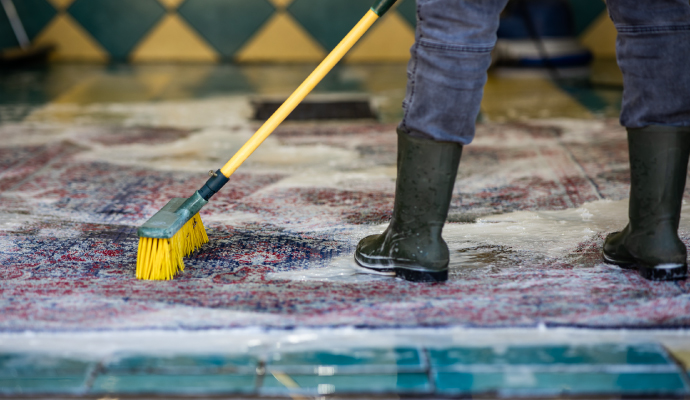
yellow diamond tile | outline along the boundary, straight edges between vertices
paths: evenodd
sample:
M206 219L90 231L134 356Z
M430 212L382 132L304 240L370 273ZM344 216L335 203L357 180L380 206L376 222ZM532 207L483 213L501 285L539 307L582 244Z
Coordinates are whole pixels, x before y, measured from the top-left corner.
M198 33L176 14L167 14L135 48L130 55L131 62L140 62L175 61L205 62L213 62L219 60L219 55L204 40Z
M580 37L581 43L591 51L595 57L604 58L616 58L615 47L617 32L613 23L606 12L603 12L589 27Z
M176 9L184 0L159 0L160 3L167 8L167 9L172 10Z
M270 0L271 3L275 6L280 9L287 7L293 0Z
M195 91L207 81L209 76L219 67L212 63L205 63L203 64L179 64L165 65L172 70L174 79L161 88L162 90L156 92L156 100L184 100L192 98L198 95ZM158 68L163 67L158 65L151 67ZM160 82L164 81L161 78Z
M252 37L236 55L236 60L242 62L260 62L264 61L285 62L310 62L319 61L326 55L324 50L291 16L284 12L278 12Z
M142 92L146 97L147 100L151 100L159 97L159 95L175 80L175 74L169 71L146 71L137 74L136 77L137 82L140 83L142 88L145 88Z
M173 69L161 68L141 69L130 75L122 75L103 73L90 75L71 87L51 102L54 104L80 104L103 103L117 103L150 101L155 100L175 82L180 74Z
M75 0L48 0L53 6L59 10L64 10L71 5L74 1Z
M350 52L344 59L349 62L400 62L408 60L410 56L409 50L414 42L414 31L407 22L403 20L399 14L394 12L387 15L375 24L370 30Z
M489 78L484 88L484 94L481 105L482 114L488 121L501 122L534 118L592 118L592 114L588 110L569 95L552 83L548 77L521 76L514 76L504 77L493 74Z
M670 349L670 351L675 358L681 363L686 370L690 371L690 349L685 348L687 349Z
M42 30L35 40L36 44L54 44L58 47L51 57L52 60L67 61L79 61L108 62L109 56L107 53L94 38L73 19L68 14L59 14Z

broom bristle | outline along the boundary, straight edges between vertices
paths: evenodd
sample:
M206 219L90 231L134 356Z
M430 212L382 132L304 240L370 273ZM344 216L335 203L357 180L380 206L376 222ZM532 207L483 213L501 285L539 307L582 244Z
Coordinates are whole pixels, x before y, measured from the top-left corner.
M154 280L171 280L177 272L184 270L183 257L189 255L209 240L199 214L197 213L171 238L152 238L140 237L137 258L136 275L137 279Z

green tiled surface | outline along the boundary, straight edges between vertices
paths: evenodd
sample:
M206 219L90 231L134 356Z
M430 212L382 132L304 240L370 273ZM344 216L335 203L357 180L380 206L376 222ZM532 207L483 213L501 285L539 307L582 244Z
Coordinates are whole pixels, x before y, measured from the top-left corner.
M499 349L487 347L470 348L434 349L429 351L431 366L447 368L455 366L476 365L552 365L556 364L577 365L670 365L671 363L662 348L655 344L644 344L633 346L600 345L590 346L538 346L510 347L506 349Z
M88 375L92 369L92 363L55 357L32 354L2 354L0 358L0 393L22 393L26 394L37 393L79 393L85 391Z
M224 356L220 355L202 355L196 356L157 357L133 356L116 359L105 363L101 373L96 377L91 390L100 393L244 393L254 391L256 383L256 370L259 360L249 355Z
M49 22L57 13L54 7L46 0L22 0L18 1L14 1L14 5L26 31L29 39L33 39Z
M660 394L687 393L681 375L677 373L573 373L533 372L528 369L516 369L508 372L496 373L481 373L437 372L433 374L437 392L445 394L482 393L491 392L518 393L534 395L545 394L603 394L607 393L626 394Z
M304 373L318 373L326 367L330 374L349 373L358 373L408 370L415 370L422 371L426 369L426 363L421 351L413 348L394 348L390 349L344 349L340 351L316 352L276 353L269 356L267 360L267 371L298 371Z
M401 373L399 374L375 374L323 376L315 375L290 375L288 379L299 387L289 387L279 380L280 376L266 375L261 390L261 394L276 394L295 393L313 395L318 394L361 393L415 393L428 392L432 389L426 373Z
M686 393L687 389L683 381L682 374L660 345L654 344L633 345L549 346L518 346L503 348L482 347L472 348L433 349L428 352L437 392L447 394L497 392L520 392L529 394L590 393Z
M59 15L66 11L54 8L61 4L68 6L67 11L76 21L74 28L78 30L84 29L92 35L86 39L96 41L103 47L111 60L126 61L134 48L145 39L151 30L167 11L160 0L76 0L72 3L66 2L57 2L53 5L49 0L13 0L30 38L34 38ZM194 34L199 33L224 59L232 59L237 53L260 29L262 25L278 12L282 12L282 7L276 7L268 0L184 0L179 3L179 9L172 6L169 12L186 20L191 26ZM310 36L328 50L332 49L352 27L372 4L374 0L294 0L288 3L287 10ZM606 10L601 0L569 0L573 8L576 31L581 34ZM17 42L4 13L0 9L0 49L17 46ZM412 27L416 24L416 6L414 0L400 0L397 8L390 12L400 14ZM66 37L62 45L71 45L70 39ZM79 40L72 43L83 43Z
M97 377L94 382L91 391L95 393L122 393L197 394L242 393L254 392L256 383L256 375L248 375L217 374L199 375L161 375L155 374L133 375L115 375L106 373Z
M0 49L9 48L18 46L18 42L13 31L7 16L0 8Z
M263 23L267 21L276 9L266 0L186 0L177 11L183 17L224 57L232 57L236 51L240 49L245 42L256 33Z
M599 15L606 10L606 6L604 2L600 0L568 0L573 11L574 22L575 30L578 35L583 33L586 29ZM416 26L416 2L413 0L405 0L401 2L399 0L398 11L409 23Z
M690 394L683 378L683 372L659 344L617 345L603 345L587 346L546 346L460 347L422 350L413 348L345 348L337 350L268 352L256 354L220 355L183 355L167 357L141 356L118 356L92 363L45 356L10 354L0 355L0 394L62 393L85 394L176 394L209 395L228 394L293 395L320 395L346 393L381 393L461 395L495 393L531 396L571 394L616 394L627 395L662 394L685 395Z
M202 372L215 372L219 373L230 372L245 371L253 372L258 362L258 358L247 355L228 356L214 355L198 356L154 357L135 356L123 358L106 364L105 367L109 373L157 373Z
M416 26L416 1L412 0L405 0L401 1L399 0L397 10L412 26Z
M75 0L67 11L108 51L115 60L124 60L132 49L165 13L164 7L156 0Z
M574 19L574 23L577 34L581 34L591 23L594 20L605 11L606 7L605 2L598 0L568 0L573 10Z
M363 16L362 10L368 10L374 2L370 0L294 0L287 9L312 36L328 50L332 50ZM328 24L323 22L328 20Z

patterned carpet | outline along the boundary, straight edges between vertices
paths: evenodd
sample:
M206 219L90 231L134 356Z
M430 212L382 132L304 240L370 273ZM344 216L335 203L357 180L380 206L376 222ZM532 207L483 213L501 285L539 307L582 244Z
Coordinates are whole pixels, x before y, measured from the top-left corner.
M353 249L360 237L383 230L391 214L395 171L395 127L371 123L288 124L275 133L201 213L211 241L186 261L186 271L170 282L137 281L134 277L137 243L136 228L173 197L187 197L205 181L205 171L219 167L256 126L241 118L207 122L202 116L180 117L178 111L133 108L109 112L131 114L124 120L97 120L72 116L61 124L65 109L28 117L27 122L0 126L0 292L0 331L43 331L133 329L199 329L245 327L394 327L465 326L469 327L570 326L601 328L665 328L690 326L690 284L684 282L654 283L600 261L599 251L605 232L625 226L628 166L624 131L613 121L565 121L479 125L476 142L465 149L445 234L452 251L451 278L446 284L417 284L389 278L357 274L351 269ZM690 230L684 222L681 233L687 244Z

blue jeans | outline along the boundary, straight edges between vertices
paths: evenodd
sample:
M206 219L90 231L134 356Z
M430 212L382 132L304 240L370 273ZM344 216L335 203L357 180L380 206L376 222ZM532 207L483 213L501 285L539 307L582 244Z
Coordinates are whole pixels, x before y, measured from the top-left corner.
M412 48L408 71L407 93L403 105L404 115L399 128L415 137L469 144L474 136L474 124L478 113L499 23L499 16L508 0L417 0L417 18L416 41ZM619 32L617 43L618 62L624 77L624 91L621 118L622 125L633 128L651 125L690 126L690 3L686 0L607 0L610 15Z

